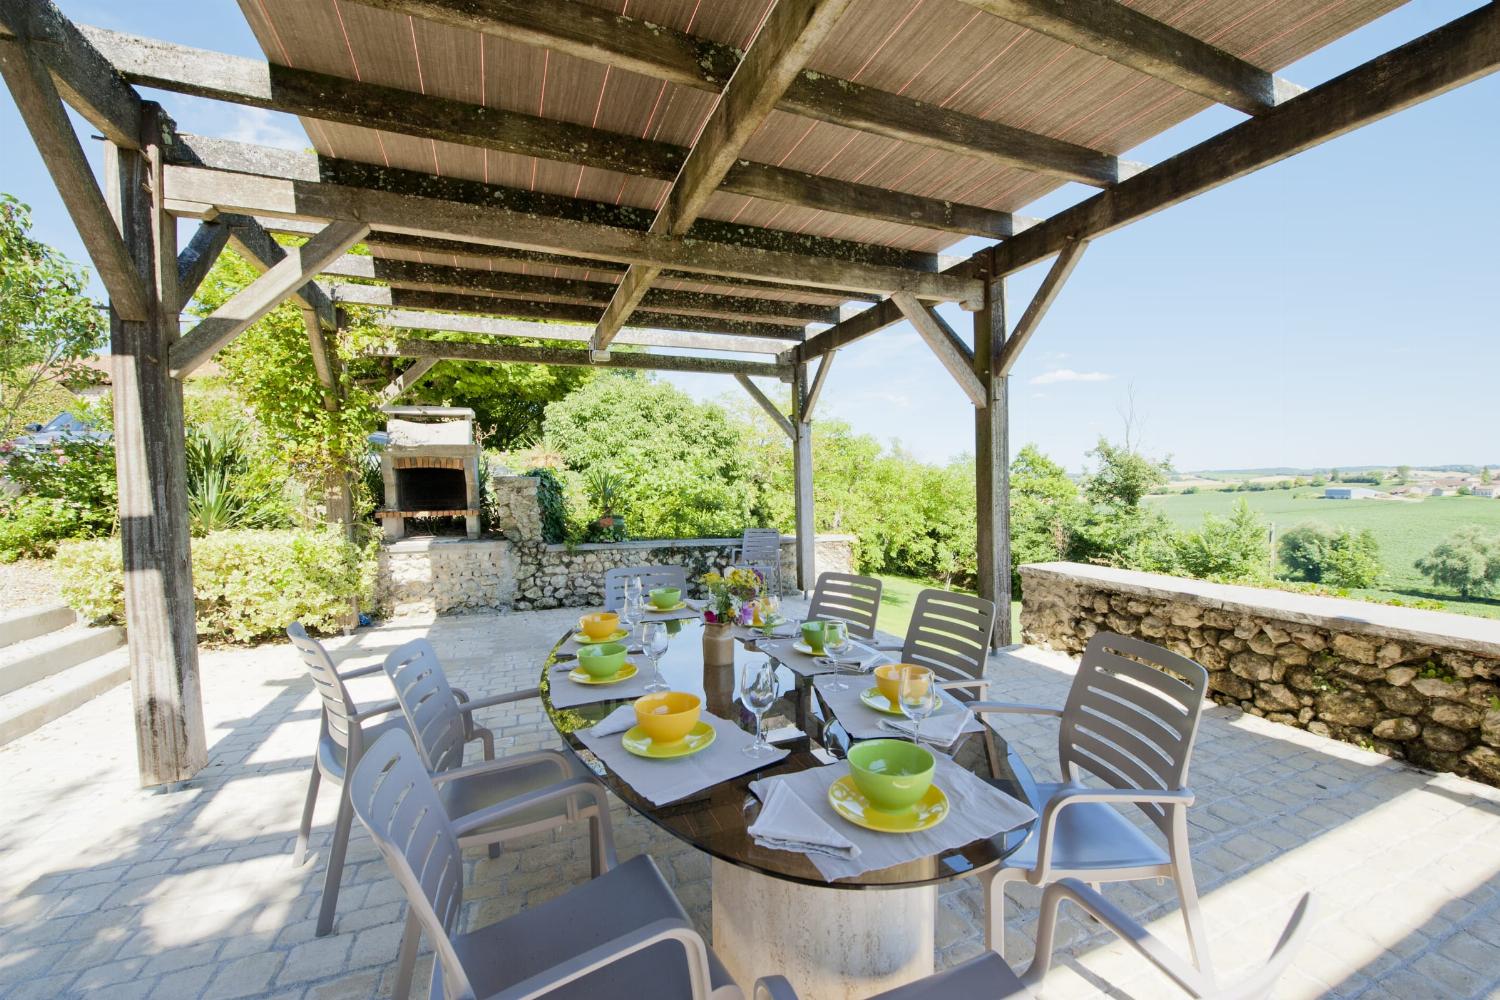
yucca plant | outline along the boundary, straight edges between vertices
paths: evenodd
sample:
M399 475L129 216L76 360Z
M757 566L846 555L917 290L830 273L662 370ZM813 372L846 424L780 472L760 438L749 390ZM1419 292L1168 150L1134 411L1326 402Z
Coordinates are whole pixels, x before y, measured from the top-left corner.
M188 430L185 439L185 459L189 515L192 534L201 537L212 532L233 529L280 527L285 519L282 501L253 482L250 443L244 430L226 430L216 427L195 427Z

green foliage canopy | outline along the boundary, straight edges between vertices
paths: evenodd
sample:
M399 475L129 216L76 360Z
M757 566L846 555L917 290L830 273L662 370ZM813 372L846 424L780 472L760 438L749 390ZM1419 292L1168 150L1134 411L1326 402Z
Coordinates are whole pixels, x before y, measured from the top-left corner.
M1416 568L1439 586L1451 588L1463 597L1484 596L1493 592L1500 580L1500 536L1488 533L1476 526L1462 527L1415 562Z
M1283 534L1278 544L1280 559L1290 573L1303 580L1351 589L1373 587L1383 572L1378 541L1369 528L1356 532L1346 527L1307 522L1296 526Z
M590 382L599 371L582 366L552 366L528 364L480 364L439 361L402 399L417 404L467 407L474 410L476 424L490 448L511 449L541 438L546 407ZM555 342L513 338L502 343L519 346L556 346ZM432 335L432 339L444 339L442 335Z
M1262 518L1252 511L1245 499L1239 499L1229 517L1222 517L1206 514L1202 525L1198 530L1182 534L1177 541L1177 561L1180 571L1192 577L1220 582L1247 583L1262 582L1270 577L1270 548L1268 526Z

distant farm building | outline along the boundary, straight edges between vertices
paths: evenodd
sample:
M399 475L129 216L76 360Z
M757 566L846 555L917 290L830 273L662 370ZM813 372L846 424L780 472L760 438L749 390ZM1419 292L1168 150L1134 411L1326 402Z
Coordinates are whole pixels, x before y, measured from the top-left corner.
M1345 486L1329 486L1325 488L1324 498L1330 499L1346 500L1372 498L1379 496L1380 492L1368 488Z
M1472 495L1478 497L1490 498L1492 499L1500 497L1500 485L1490 484L1477 485L1472 488Z

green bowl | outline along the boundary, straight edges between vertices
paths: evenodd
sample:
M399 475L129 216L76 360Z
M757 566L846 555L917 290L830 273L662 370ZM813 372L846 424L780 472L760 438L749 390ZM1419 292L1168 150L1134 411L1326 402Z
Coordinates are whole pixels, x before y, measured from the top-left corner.
M672 587L652 589L649 593L650 602L656 607L662 609L675 607L680 602L682 592L680 588Z
M876 809L887 811L898 811L912 806L925 795L932 783L935 760L931 752L910 742L892 739L876 739L856 743L848 752L847 758L854 784Z
M804 642L817 654L821 655L823 651L824 636L826 623L821 621L808 621L801 624L801 631Z
M626 652L626 645L616 642L610 642L580 647L578 654L578 661L583 670L595 679L603 679L617 674L625 662Z

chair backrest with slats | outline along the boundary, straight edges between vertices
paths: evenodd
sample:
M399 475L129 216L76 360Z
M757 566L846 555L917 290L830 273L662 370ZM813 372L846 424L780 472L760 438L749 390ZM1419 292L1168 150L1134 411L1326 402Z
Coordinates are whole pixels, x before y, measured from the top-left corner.
M407 896L410 912L416 916L443 969L450 995L473 996L473 988L450 941L463 904L462 855L449 819L409 735L400 730L388 732L373 743L355 768L348 786L351 806L374 840L376 846Z
M781 556L781 533L775 529L747 528L743 533L740 547L736 560L736 565L761 570L767 577L769 583L773 571L779 571Z
M433 775L463 766L466 731L460 705L446 678L435 651L427 640L419 638L406 643L391 652L384 661L384 670L391 681L424 765Z
M640 577L644 594L649 595L650 590L661 587L677 587L683 589L685 595L688 585L685 567L672 565L640 565L614 568L606 571L604 575L604 608L608 611L619 611L624 603L624 591L627 580L633 577Z
M1060 731L1059 760L1069 781L1086 774L1114 788L1175 789L1184 787L1208 682L1207 671L1195 661L1142 640L1101 631L1090 638L1065 704ZM1140 807L1167 833L1168 813L1162 806L1148 803Z
M347 752L352 742L358 742L360 731L359 725L354 719L357 708L328 653L321 644L310 636L300 622L294 622L285 628L288 637L304 663L322 702L324 734L338 747Z
M875 633L883 586L879 579L842 573L826 572L819 575L813 596L809 604L807 616L808 620L832 618L843 620L849 624L851 634L870 639Z
M935 589L927 589L920 592L914 605L902 652L902 661L931 667L940 680L970 679L983 677L995 622L995 603L982 598ZM973 700L976 692L959 689L952 693L963 700Z

